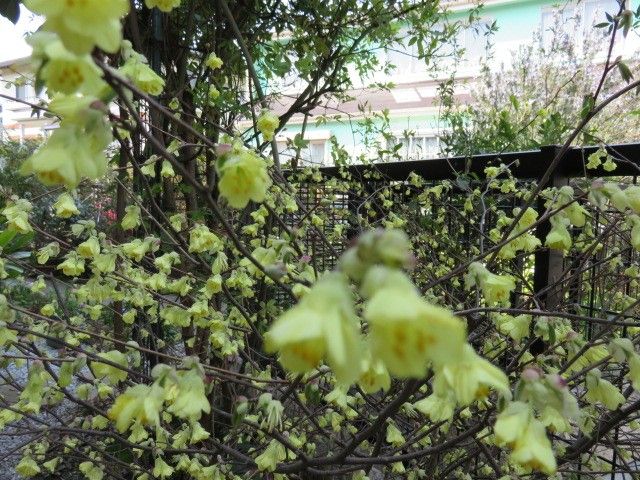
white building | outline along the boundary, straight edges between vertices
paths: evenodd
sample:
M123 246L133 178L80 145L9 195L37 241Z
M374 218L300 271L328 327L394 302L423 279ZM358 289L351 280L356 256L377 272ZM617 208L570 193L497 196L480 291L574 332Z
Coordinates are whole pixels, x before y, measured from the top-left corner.
M21 141L45 137L55 123L55 119L45 116L42 111L32 107L42 104L46 98L44 94L37 95L34 88L33 75L31 71L29 57L24 57L16 59L0 62L0 140L7 140Z

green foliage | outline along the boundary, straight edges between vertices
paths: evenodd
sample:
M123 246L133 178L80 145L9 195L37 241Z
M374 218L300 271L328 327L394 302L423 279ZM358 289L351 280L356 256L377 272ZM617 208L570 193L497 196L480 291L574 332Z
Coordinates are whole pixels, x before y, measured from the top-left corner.
M561 144L578 122L594 106L590 96L603 73L599 67L605 46L602 29L590 30L578 47L575 38L565 31L560 16L556 16L554 25L546 32L537 32L530 43L519 48L514 54L510 63L497 66L484 66L481 75L472 87L473 101L467 105L451 104L452 91L448 92L444 120L448 127L442 137L446 154L460 155L536 149L541 146ZM618 102L581 131L576 144L591 145L603 142L622 143L636 140L640 134L632 112L639 107L637 96L630 96L623 102ZM616 60L616 65L624 81L628 83L633 77L631 69L624 61ZM600 95L606 98L619 83L611 76L606 76ZM572 24L578 31L582 31L582 25L577 18ZM612 17L605 25L610 27L613 21Z

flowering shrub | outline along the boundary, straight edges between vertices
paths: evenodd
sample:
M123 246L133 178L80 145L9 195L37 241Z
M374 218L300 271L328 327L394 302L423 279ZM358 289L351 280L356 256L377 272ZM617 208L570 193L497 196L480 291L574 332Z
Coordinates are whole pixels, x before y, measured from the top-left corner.
M510 165L489 166L481 178L460 172L455 181L429 182L416 174L389 182L374 168L350 169L340 161L331 178L310 167L283 171L272 141L294 113L308 113L320 100L310 88L285 115L268 109L256 64L269 79L283 69L277 49L297 48L299 75L335 93L347 72L343 51L362 72L376 68L375 59L348 42L357 39L394 45L400 20L413 26L415 39L425 45L428 29L443 17L431 2L320 4L293 16L290 5L273 5L276 24L254 46L246 43L246 21L267 18L247 8L244 18L220 0L214 13L235 37L214 45L185 27L179 55L162 65L144 58L138 18L151 17L156 33L164 20L169 37L181 20L202 22L196 33L210 33L208 3L181 0L132 2L25 0L24 4L47 20L32 38L35 76L52 97L47 108L61 119L57 131L22 165L21 172L38 178L56 198L51 212L66 222L69 235L59 238L33 221L31 201L13 196L2 208L0 276L43 296L26 307L3 281L0 297L0 340L4 370L0 375L15 395L1 400L0 427L34 432L22 446L15 469L23 478L56 474L71 466L89 480L108 478L306 478L310 475L367 479L373 467L394 478L514 478L608 469L600 448L610 445L619 460L636 459L632 443L609 441L615 431L631 436L640 405L636 391L640 385L637 310L638 189L620 181L576 179L572 185L550 186L549 178L574 138L600 109L640 84L633 81L602 101L598 93L540 182L514 178ZM113 186L117 221L105 227L83 216L74 197L76 186L95 180ZM554 257L564 269L538 289L531 265L541 253ZM602 147L585 160L585 170L617 168L620 160ZM36 232L43 244L29 255L15 255L11 242L20 237L28 245ZM230 87L247 73L253 88L244 103ZM612 21L612 31L630 25L635 14L622 11ZM337 28L334 14L349 25L340 35L327 35L325 28ZM291 31L285 43L271 39L274 29ZM309 41L309 29L320 26L316 42ZM17 369L27 369L22 380L11 375ZM329 64L315 72L309 61ZM299 46L316 49L309 58Z

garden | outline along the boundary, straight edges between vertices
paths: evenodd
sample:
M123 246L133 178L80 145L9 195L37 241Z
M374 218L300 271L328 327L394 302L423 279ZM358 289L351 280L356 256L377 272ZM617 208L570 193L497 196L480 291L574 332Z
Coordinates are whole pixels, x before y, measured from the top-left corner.
M482 4L458 16L435 0L395 1L363 0L12 0L0 2L0 13L15 22L27 9L43 18L43 25L28 38L35 88L47 95L47 103L29 105L56 122L47 137L27 142L2 140L0 151L0 478L117 480L188 479L625 479L640 478L640 146L637 63L614 55L615 45L639 33L640 13L624 1L592 27L597 42L584 42L582 55L562 42L540 43L515 53L512 66L482 72L472 105L458 102L455 74L439 85L439 103L446 129L438 159L403 160L386 111L361 103L357 117L339 117L340 106L357 101L358 85L391 91L376 75L395 67L379 55L409 44L427 68L439 68L445 58L465 55L455 44L461 30L483 18ZM304 161L311 142L304 132L332 121L355 124L367 151L353 152L333 137L327 166Z

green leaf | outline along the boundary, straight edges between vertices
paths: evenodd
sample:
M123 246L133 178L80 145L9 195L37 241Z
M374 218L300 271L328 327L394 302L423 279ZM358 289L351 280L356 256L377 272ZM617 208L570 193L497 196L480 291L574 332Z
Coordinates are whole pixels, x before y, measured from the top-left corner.
M632 26L633 20L633 13L629 10L624 10L622 14L621 23L622 29L623 27L623 35L625 38L628 34Z
M31 232L27 234L19 234L13 237L3 249L6 254L13 253L17 251L22 250L33 240L35 233Z
M591 111L594 105L594 101L593 97L591 94L584 96L580 116L584 119Z
M7 230L0 232L0 248L5 248L11 240L15 237L17 233L14 231Z
M20 0L0 0L0 15L8 19L14 24L18 22L20 15Z
M627 65L623 62L619 62L618 65L618 69L620 73L623 80L628 84L633 77L633 75L631 71Z

